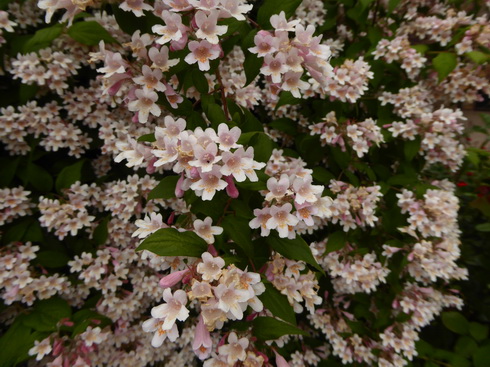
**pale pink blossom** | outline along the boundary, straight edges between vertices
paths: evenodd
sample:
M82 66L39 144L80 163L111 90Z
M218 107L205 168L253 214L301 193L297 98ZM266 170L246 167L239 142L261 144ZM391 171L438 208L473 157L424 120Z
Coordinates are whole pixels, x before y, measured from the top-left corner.
M164 322L162 326L162 330L170 330L174 325L176 320L184 321L188 318L189 314L189 310L185 306L187 302L187 295L185 291L179 289L175 291L173 295L169 287L163 291L163 299L166 303L152 308L151 313L154 318L164 319Z
M227 185L226 181L221 179L222 175L220 172L220 167L215 165L210 172L200 172L200 179L192 184L190 188L194 190L197 196L201 196L203 200L212 200L216 192L225 189Z
M201 274L203 280L207 281L218 280L222 273L222 268L224 267L225 263L223 259L219 257L213 257L210 253L206 252L201 255L202 262L198 264L197 268L197 272Z
M216 226L212 226L212 217L207 217L203 220L196 219L193 224L194 228L196 234L205 240L209 245L215 242L214 235L219 235L223 232L223 228Z
M217 37L226 33L229 26L218 26L217 24L218 16L219 12L215 10L210 11L208 16L205 12L198 10L195 15L195 21L198 28L196 32L196 36L201 39L207 40L210 43L215 45L219 43L219 38Z
M281 238L288 237L289 227L294 227L298 223L298 219L293 215L291 213L292 206L289 202L281 206L275 206L275 205L270 208L270 212L271 218L269 218L266 224L267 228L277 230Z
M198 357L201 360L208 358L211 353L213 344L211 338L209 331L204 323L203 316L200 314L198 323L195 329L194 339L192 345L194 352Z
M199 41L191 41L188 43L188 47L191 52L185 57L185 61L189 64L193 64L197 62L200 70L205 71L209 70L210 68L209 60L213 60L218 58L220 56L221 50L220 46L212 44L206 40L198 42Z
M145 124L148 120L148 116L150 113L156 117L160 116L161 112L160 107L155 103L158 99L157 93L151 90L144 87L143 89L138 89L134 92L137 99L128 103L128 107L129 111L138 112L138 121Z

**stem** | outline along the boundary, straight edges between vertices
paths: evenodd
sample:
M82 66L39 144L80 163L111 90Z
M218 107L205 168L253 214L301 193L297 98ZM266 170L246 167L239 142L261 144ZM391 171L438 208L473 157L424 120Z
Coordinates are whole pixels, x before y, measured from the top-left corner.
M231 203L232 199L233 198L229 198L224 208L223 213L223 214L219 219L216 225L219 226L223 220L225 216L226 212L228 209Z
M220 89L221 99L223 106L224 111L226 119L229 121L231 121L230 113L229 112L225 95L224 88L222 80L219 69L219 65L218 68L216 70L216 76L219 83L221 87Z
M251 18L247 17L246 18L248 22L249 22L255 27L259 29L261 29L261 26L253 20Z

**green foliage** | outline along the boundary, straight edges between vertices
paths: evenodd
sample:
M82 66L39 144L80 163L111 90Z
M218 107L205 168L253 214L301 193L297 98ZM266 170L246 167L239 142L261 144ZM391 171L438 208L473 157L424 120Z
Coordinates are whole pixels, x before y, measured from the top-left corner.
M438 73L439 81L440 82L443 80L454 70L457 65L457 58L456 54L449 52L440 52L432 61L433 66Z
M148 250L160 256L179 256L200 257L202 253L206 251L207 247L206 242L191 231L180 232L173 228L162 228L149 236L138 246L137 251Z
M82 22L78 22L72 25L68 30L68 35L76 41L89 46L93 46L98 45L100 41L104 41L106 43L112 43L117 42L110 34L107 30L103 28L100 24L95 21L84 21Z
M272 340L277 339L285 335L308 335L305 331L283 321L269 317L258 317L253 320L252 324L255 336L259 339L264 340Z
M259 9L257 17L257 23L266 29L271 29L270 18L273 15L278 14L283 10L287 19L292 16L297 7L301 4L301 0L265 0L261 7Z

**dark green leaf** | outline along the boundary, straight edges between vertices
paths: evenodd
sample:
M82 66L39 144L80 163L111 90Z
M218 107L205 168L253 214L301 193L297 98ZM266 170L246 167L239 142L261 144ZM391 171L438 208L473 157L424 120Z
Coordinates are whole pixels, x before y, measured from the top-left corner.
M171 175L173 176L168 176L162 179L159 183L148 195L148 200L161 198L166 199L170 199L175 197L175 191L176 185L180 177L181 176L175 175Z
M223 220L221 224L224 230L224 233L230 238L238 245L242 248L246 255L251 258L253 257L253 245L252 240L251 229L249 225L249 220L245 218L238 217L231 215L227 215Z
M274 316L294 325L296 325L296 319L293 307L289 303L287 297L279 292L272 284L268 283L264 283L266 288L265 292L260 295L259 298L263 303L264 305Z
M341 250L339 249L345 248L344 247L346 243L346 236L345 232L341 231L338 231L328 235L328 239L327 241L325 254L327 254L331 252Z
M446 312L442 313L442 320L444 325L450 330L458 334L465 334L468 332L469 324L465 317L459 312L452 311L450 312Z
M256 56L258 55L252 53L248 53L245 58L244 65L243 65L246 77L246 81L245 86L249 85L257 76L258 75L263 64L263 58L261 57Z
M61 171L56 179L55 187L58 192L65 188L68 188L77 181L81 181L81 174L82 168L86 160L83 159L72 165L64 167Z
M61 319L71 317L71 308L65 300L55 297L54 297L36 302L32 308L32 312L25 316L23 320L24 325L28 326L38 331L55 331L58 323Z
M404 154L407 161L411 161L418 153L420 150L421 142L419 138L417 138L413 140L408 140L404 142Z
M392 13L399 4L402 1L400 0L389 0L388 5L388 12L391 13Z
M11 158L1 157L0 160L0 167L2 167L2 173L0 176L0 187L4 187L9 186L12 180L14 179L16 171L20 161L20 157L17 157L13 159Z
M207 249L207 243L195 233L190 231L180 232L173 228L162 228L149 236L138 246L137 251L146 250L150 251L160 256L179 256L200 257Z
M112 216L108 215L101 221L100 222L95 229L93 234L93 238L98 245L102 245L106 243L108 236L108 224Z
M443 80L454 70L457 65L457 58L456 54L448 52L441 52L431 61L434 67L438 74L439 82Z
M200 93L208 93L209 91L209 84L205 76L204 77L204 73L197 69L192 70L192 78L194 85L196 88Z
M482 232L490 232L490 223L482 223L484 224L479 224L475 226L475 229Z
M68 30L68 35L76 41L86 45L93 46L98 45L101 40L107 43L116 43L117 41L112 37L108 31L101 26L98 22L94 21L83 21L73 24Z
M291 119L287 118L280 118L270 123L269 126L270 127L288 134L294 136L297 134L297 123Z
M293 96L290 92L286 91L281 91L280 96L275 108L276 110L280 107L286 105L292 105L299 104L302 100Z
M146 134L141 136L136 140L139 142L155 142L156 140L154 133L149 133L151 134Z
M283 321L269 317L258 317L252 321L253 331L253 335L262 340L272 340L277 339L285 335L308 335L305 331Z
M474 367L486 367L490 366L490 345L485 345L487 346L480 347L473 355L473 359Z
M461 336L458 340L455 346L455 352L460 355L465 356L471 356L478 348L478 346L474 339L468 336Z
M324 274L323 270L313 257L311 250L307 243L303 239L299 234L295 239L281 238L271 235L266 238L266 242L276 251L285 257L294 260L298 260L303 261L311 265Z
M475 340L480 341L481 341L487 338L488 336L489 329L488 325L485 325L474 322L471 322L469 326L469 330L470 334Z
M254 160L261 162L267 162L269 159L275 146L275 144L266 134L261 132L256 132L251 138L248 144L254 148Z
M70 259L65 253L57 251L48 250L46 251L42 251L37 254L36 261L44 267L49 268L58 268L63 267L67 264Z
M60 36L63 30L63 26L61 24L57 24L50 27L44 28L39 30L24 44L23 49L24 53L34 52L40 50L40 49L49 47L54 40Z
M472 51L465 54L465 56L466 56L474 62L478 64L482 64L486 62L490 61L490 54L485 53L478 51Z
M265 0L263 4L260 6L257 17L257 23L266 29L271 29L270 18L273 15L278 14L282 11L284 11L287 19L292 16L299 5L301 4L302 0Z
M226 122L227 120L224 113L223 108L218 105L214 103L213 104L209 104L207 108L206 115L212 124L218 126L218 124Z

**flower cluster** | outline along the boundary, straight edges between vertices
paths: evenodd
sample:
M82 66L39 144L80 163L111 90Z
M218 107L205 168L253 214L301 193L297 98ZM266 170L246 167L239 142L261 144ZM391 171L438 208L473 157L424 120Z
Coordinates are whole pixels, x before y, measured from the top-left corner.
M380 98L383 104L389 103L394 104L399 114L409 117L405 122L397 121L386 126L395 138L399 136L409 140L413 140L419 135L421 139L420 154L424 155L428 164L442 163L455 172L461 164L465 153L464 146L455 138L462 133L464 126L457 120L465 120L461 110L454 110L447 108L441 108L431 112L429 108L420 107L420 112L413 110L409 111L409 107L402 104L412 104L411 99L416 96L410 94L410 90L406 90L401 94L396 95L386 92ZM410 97L410 101L406 100Z
M255 47L250 48L249 51L264 59L264 63L260 70L271 82L276 91L282 90L291 92L294 97L301 98L301 92L306 90L310 87L309 83L301 80L305 68L320 85L326 85L327 81L333 77L333 69L329 62L331 54L329 47L320 43L322 36L314 37L315 27L310 25L305 28L296 20L288 22L283 11L278 15L273 15L270 19L271 24L274 29L274 33L263 30L259 31L254 38ZM289 39L289 32L294 32L294 39Z
M30 264L31 260L35 259L39 250L39 246L32 245L31 241L24 244L12 244L1 249L0 256L0 296L5 304L10 305L16 302L22 302L28 305L32 305L37 299L41 300L49 298L57 294L67 296L70 291L68 279L57 274L46 276L36 269Z
M369 118L361 122L357 122L345 121L347 122L339 124L334 111L327 114L321 122L309 126L311 135L320 135L320 140L322 145L338 145L344 152L346 149L346 141L355 151L360 159L368 152L370 145L376 144L378 147L380 143L384 142L384 138L381 132L381 128L377 126L374 120Z
M390 63L394 61L402 61L401 66L407 73L408 76L412 79L416 78L427 61L428 60L413 48L412 48L407 36L399 36L390 41L383 39L377 44L376 49L373 53L375 59L383 58L386 62Z
M209 332L217 329L221 329L227 320L243 320L244 312L249 306L256 312L263 311L263 305L257 296L263 293L265 289L259 274L241 270L233 265L225 266L225 261L220 257L215 257L208 252L202 253L201 260L195 262L187 269L169 274L160 280L160 285L165 288L163 295L164 303L152 308L152 319L147 320L143 325L145 331L154 333L152 345L158 348L167 338L174 342L179 335L176 320L185 321L189 316L190 311L186 307L189 301L197 301L200 314L199 322L196 328L196 338L194 342L194 351L201 360L209 357L213 346ZM181 280L185 288L179 289L172 293L170 287L180 282Z
M300 261L295 261L287 259L276 253L272 260L268 263L268 267L266 272L267 278L281 293L287 296L289 302L293 307L296 313L303 313L303 307L300 303L304 302L306 309L311 313L315 313L315 305L322 304L322 299L318 295L319 285L314 273L309 270L305 271L305 263Z
M26 215L31 214L31 209L33 205L28 197L31 192L24 190L23 186L19 186L21 187L0 189L0 225L12 222L15 218Z

